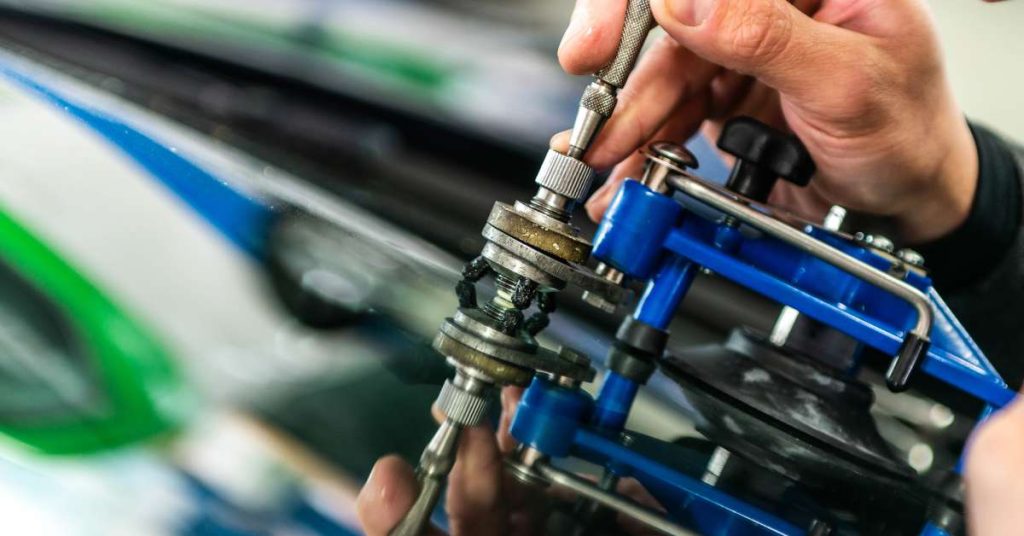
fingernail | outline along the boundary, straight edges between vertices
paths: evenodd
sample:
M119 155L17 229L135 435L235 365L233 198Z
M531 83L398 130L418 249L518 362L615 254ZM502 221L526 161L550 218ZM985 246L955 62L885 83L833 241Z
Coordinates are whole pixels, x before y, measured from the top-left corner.
M689 26L699 26L707 19L714 7L716 0L668 0L668 6L673 16L682 23Z

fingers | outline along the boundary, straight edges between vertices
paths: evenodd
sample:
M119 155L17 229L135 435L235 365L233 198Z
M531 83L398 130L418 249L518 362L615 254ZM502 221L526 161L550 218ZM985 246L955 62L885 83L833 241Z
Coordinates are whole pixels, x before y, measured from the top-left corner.
M656 133L644 140L643 143L661 140L683 142L689 139L697 130L708 114L710 106L709 92L702 92L683 102L670 112L669 118ZM616 167L604 185L591 196L586 205L587 212L592 221L599 221L618 190L621 184L627 177L640 178L645 159L644 155L639 151L635 151Z
M396 526L407 511L411 508L419 488L412 468L400 457L392 455L381 459L375 464L366 483L360 492L356 504L358 517L366 534L370 536L385 536ZM429 534L439 534L432 530Z
M725 119L734 115L734 111L744 99L756 82L753 78L736 72L727 70L722 72L713 79L710 86L711 104L709 115L711 119Z
M797 98L819 98L821 80L828 80L835 84L843 65L865 61L864 56L870 53L870 43L864 36L813 20L785 0L652 0L651 5L656 18L668 34L701 57L730 69L754 76L771 87Z
M450 528L453 534L496 534L503 533L507 523L507 513L502 496L502 478L503 466L502 457L495 439L494 431L488 426L475 426L464 430L460 443L455 464L449 476L447 503Z
M832 205L818 190L818 182L812 182L808 187L800 187L784 181L778 181L769 198L769 204L786 210L808 221L822 221Z
M502 413L499 422L497 437L499 449L501 453L506 455L512 452L517 443L510 434L510 426L515 413L515 410L521 398L524 389L520 387L509 386L502 389L501 396Z
M586 162L596 169L606 169L616 164L649 140L672 116L682 103L705 91L720 68L701 59L669 37L663 37L640 60L637 67L620 93L618 106L586 155Z
M965 471L966 501L967 516L970 533L983 536L1017 533L1024 522L1024 509L1019 508L1024 500L1024 483L1019 476L1024 473L1024 402L1018 400L995 415L974 433L968 445L968 455Z
M591 74L611 62L618 48L624 22L627 0L577 0L571 19L558 50L559 61L566 71L573 74Z
M643 154L636 151L616 167L605 182L587 201L585 207L589 218L596 223L600 221L611 202L617 193L623 181L628 177L639 178L639 172L642 168L645 158Z

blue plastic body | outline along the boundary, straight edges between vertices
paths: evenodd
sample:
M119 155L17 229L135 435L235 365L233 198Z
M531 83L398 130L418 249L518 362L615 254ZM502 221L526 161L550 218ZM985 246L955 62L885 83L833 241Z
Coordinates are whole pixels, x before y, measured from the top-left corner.
M593 255L632 278L647 279L654 272L664 251L661 242L676 225L684 210L679 204L666 196L658 194L637 181L625 181L613 200L595 235ZM609 240L602 237L615 237Z
M610 370L604 379L596 401L592 422L597 429L613 432L617 432L623 429L633 402L641 385Z
M700 267L686 258L670 255L665 258L655 275L647 285L634 313L635 318L649 325L662 330L666 329L674 316L676 310L686 294Z
M578 389L570 389L559 386L541 377L536 377L524 394L519 405L509 432L522 443L533 447L553 457L563 457L569 455L577 428L586 424L593 407L593 401L588 394Z
M905 336L916 320L913 308L900 299L786 243L761 233L744 231L717 218L708 218L708 211L684 209L679 201L652 191L636 181L625 181L609 208L594 240L594 257L633 277L648 281L646 289L633 314L635 319L665 330L699 269L706 269L790 307L890 356L896 354ZM635 477L665 508L672 519L700 533L722 536L804 535L808 527L798 527L762 509L731 496L668 465L631 449L621 431L640 385L611 372L605 378L595 403L568 395L572 391L538 379L527 390L513 422L511 435L556 459L570 455L595 463L622 475ZM935 315L929 350L920 370L988 404L982 420L1015 396L931 286L930 279L909 270L902 278L929 296ZM892 261L844 237L811 225L804 232L880 270L890 271ZM921 536L941 536L947 533L929 524L920 529Z

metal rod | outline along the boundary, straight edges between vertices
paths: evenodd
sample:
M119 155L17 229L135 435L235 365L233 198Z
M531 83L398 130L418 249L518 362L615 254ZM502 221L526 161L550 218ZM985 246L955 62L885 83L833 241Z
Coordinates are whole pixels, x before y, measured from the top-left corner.
M671 185L678 190L708 205L740 220L804 251L834 266L897 296L907 302L915 309L917 316L916 322L911 332L921 339L928 340L933 320L933 311L927 297L919 290L822 242L787 224L736 201L691 177L677 175L669 178Z
M459 438L464 428L476 424L486 411L486 400L482 396L492 382L471 375L467 369L459 368L451 385L446 384L438 398L438 407L447 415L422 453L416 473L420 489L412 507L388 536L417 536L422 535L429 523L431 515L438 501L446 479L455 462Z
M773 327L769 337L769 342L774 345L780 347L785 345L800 315L799 311L789 306L785 306L780 313Z
M728 462L731 457L731 453L723 447L716 447L708 463L701 481L711 486L715 486L722 475Z
M697 536L693 532L667 519L664 514L645 507L629 499L612 492L604 490L595 484L571 473L557 469L545 462L537 462L533 468L544 478L556 485L570 490L582 496L634 519L661 533L673 536Z
M417 472L417 477L420 487L416 500L399 524L390 532L388 536L418 536L424 533L434 509L440 497L444 482L454 463L455 448L464 426L446 419L440 426L424 451Z

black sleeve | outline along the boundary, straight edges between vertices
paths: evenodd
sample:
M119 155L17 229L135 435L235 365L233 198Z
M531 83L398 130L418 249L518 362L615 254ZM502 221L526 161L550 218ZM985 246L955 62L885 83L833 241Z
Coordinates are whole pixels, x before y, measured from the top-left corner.
M1024 377L1024 235L1021 231L1024 205L1024 150L1010 144L982 126L970 125L979 155L978 185L970 214L964 223L950 234L934 242L916 247L924 256L936 288L975 340L1011 386L1019 387Z

